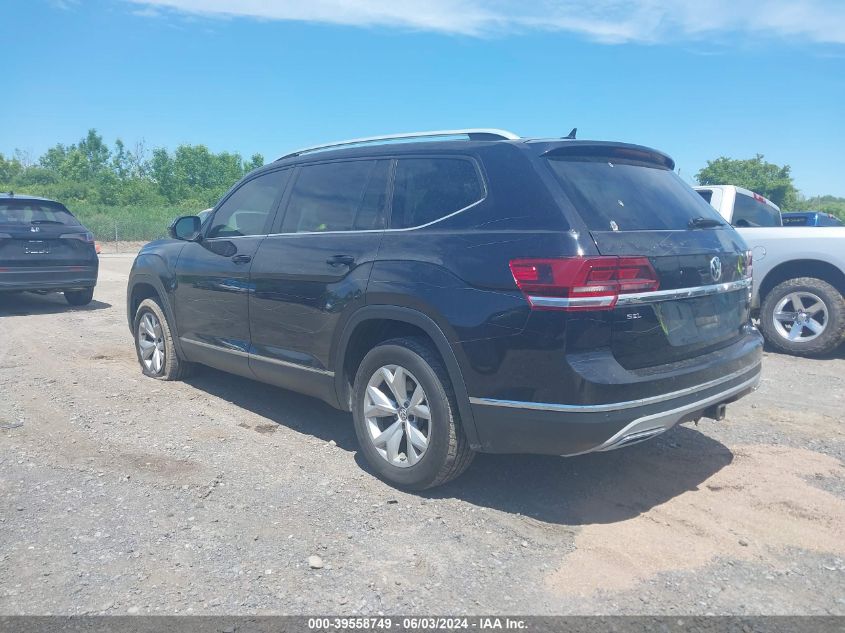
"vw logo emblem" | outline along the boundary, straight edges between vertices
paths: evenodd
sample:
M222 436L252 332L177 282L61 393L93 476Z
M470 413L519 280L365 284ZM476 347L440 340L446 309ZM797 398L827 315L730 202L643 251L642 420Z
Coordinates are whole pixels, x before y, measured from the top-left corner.
M40 227L38 226L31 226L30 229L31 232L38 232L40 231Z
M710 273L712 278L714 282L718 282L722 276L722 263L719 257L713 257L710 262Z

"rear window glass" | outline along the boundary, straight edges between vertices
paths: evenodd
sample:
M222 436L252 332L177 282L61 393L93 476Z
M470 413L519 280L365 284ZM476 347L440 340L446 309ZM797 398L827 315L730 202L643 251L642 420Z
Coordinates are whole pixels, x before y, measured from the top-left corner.
M789 216L785 215L783 218L783 224L786 226L806 226L809 222L809 216Z
M770 227L781 226L781 219L778 211L764 202L756 200L750 196L737 192L732 219L732 225L739 227Z
M282 227L282 233L364 230L374 230L384 228L389 160L358 160L354 161L309 165L302 167L293 187Z
M0 224L53 224L71 226L79 226L79 222L65 207L57 203L32 200L0 200Z
M692 219L702 217L711 218L724 223L713 208L697 193L668 168L643 162L625 161L617 157L583 156L549 157L549 164L578 212L590 230L605 231L665 230L686 230Z
M484 199L484 188L473 162L465 159L439 158L409 158L399 160L396 167L391 228L405 228L419 226L436 221Z

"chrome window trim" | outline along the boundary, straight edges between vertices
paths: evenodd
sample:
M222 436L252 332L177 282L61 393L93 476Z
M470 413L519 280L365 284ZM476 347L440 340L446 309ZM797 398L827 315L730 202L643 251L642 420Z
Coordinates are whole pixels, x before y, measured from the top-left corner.
M287 237L305 235L322 235L345 234L406 232L426 228L464 212L486 201L487 197L485 192L485 197L465 207L431 222L413 227L399 228L373 229L330 231L320 231L289 233L272 233L257 235L204 238L203 241L240 239L248 237L254 238L259 237Z
M400 228L376 229L356 230L303 232L291 233L277 233L267 234L267 237L294 236L301 235L321 235L342 234L365 233L380 233L403 232L411 231L425 228L454 216L470 209L484 202L488 198L485 192L485 197L465 207L431 222L425 224L412 227Z
M473 397L469 398L471 404L544 411L572 412L599 412L619 410L649 405L662 402L687 395L722 384L760 368L761 361L754 365L710 381L691 387L661 395L634 400L594 405L574 405L504 400Z
M245 352L241 350L223 347L191 339L180 337L181 342L199 346L212 350L230 353L237 356L252 358L270 363L320 374L332 377L335 375L333 371L316 368L252 353Z

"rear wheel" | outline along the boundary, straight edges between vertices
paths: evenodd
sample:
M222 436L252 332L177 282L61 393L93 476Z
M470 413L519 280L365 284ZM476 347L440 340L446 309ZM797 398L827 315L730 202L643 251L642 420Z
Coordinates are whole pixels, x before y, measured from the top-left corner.
M799 355L816 355L831 352L842 343L845 336L845 300L837 289L825 281L814 278L796 278L781 283L767 294L760 310L760 327L768 342L775 347L788 353Z
M87 305L93 300L94 288L88 288L88 289L73 291L65 291L64 296L68 304L75 306L82 306Z
M147 376L161 380L178 380L186 377L191 367L189 363L180 359L174 345L172 333L164 313L160 305L154 299L145 299L139 306L134 321L135 345L138 359L143 373Z
M353 416L356 433L362 451L368 462L380 477L392 484L411 489L424 489L440 485L460 475L470 464L474 455L462 430L453 389L447 373L437 353L423 340L415 338L402 338L388 341L377 346L366 355L358 369L353 390Z

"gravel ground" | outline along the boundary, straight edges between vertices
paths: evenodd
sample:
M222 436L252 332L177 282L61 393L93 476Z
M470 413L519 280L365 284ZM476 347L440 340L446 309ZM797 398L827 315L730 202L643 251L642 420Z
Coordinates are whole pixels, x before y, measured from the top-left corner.
M755 395L729 407L727 420L677 428L650 442L616 452L567 459L530 456L479 456L463 478L426 494L405 494L373 478L357 454L350 416L309 398L207 369L185 383L160 383L141 376L124 316L125 283L132 257L104 255L95 300L87 309L70 309L60 296L0 297L0 614L299 614L303 613L738 614L845 614L845 434L845 351L817 361L766 353L763 385Z

